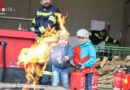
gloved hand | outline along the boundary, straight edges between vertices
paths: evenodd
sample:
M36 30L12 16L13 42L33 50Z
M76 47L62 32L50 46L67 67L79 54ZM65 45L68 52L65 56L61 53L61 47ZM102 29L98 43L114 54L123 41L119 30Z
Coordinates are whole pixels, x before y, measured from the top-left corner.
M82 64L79 64L75 67L79 69L82 67Z

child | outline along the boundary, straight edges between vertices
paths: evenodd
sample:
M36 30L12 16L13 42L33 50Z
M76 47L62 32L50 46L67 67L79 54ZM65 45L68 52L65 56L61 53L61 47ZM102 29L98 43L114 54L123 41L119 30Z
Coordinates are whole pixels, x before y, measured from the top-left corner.
M92 90L92 79L93 73L95 70L95 66L94 64L96 60L96 51L94 46L90 40L89 39L89 34L87 30L85 29L80 29L77 33L78 41L78 45L76 45L73 52L74 52L74 56L73 60L76 66L78 65L82 67L80 68L83 69L83 70L86 75L86 86L87 90Z
M73 58L73 48L68 44L69 42L69 37L67 34L66 36L62 36L59 40L59 44L58 45L54 47L53 52L51 55L50 60L51 58L52 64L52 71L53 77L52 86L58 86L60 81L60 75L61 77L62 83L64 87L69 88L69 78L68 65L69 61Z

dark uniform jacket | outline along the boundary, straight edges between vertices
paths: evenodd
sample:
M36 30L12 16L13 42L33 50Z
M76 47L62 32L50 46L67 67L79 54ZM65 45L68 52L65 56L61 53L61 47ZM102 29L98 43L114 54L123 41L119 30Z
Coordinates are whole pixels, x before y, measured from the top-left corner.
M100 43L102 41L109 42L107 43L119 44L119 41L116 40L108 36L101 37L100 35L100 31L93 31L89 32L89 37L93 44L96 45Z
M39 9L38 7L37 11L35 15L35 18L33 18L32 25L30 29L31 31L35 31L39 36L45 32L45 30L48 26L49 24L51 27L55 27L56 31L57 30L59 29L58 25L59 26L57 21L56 18L55 13L59 13L59 9L56 7L51 5L47 8L46 8L43 6L42 5Z

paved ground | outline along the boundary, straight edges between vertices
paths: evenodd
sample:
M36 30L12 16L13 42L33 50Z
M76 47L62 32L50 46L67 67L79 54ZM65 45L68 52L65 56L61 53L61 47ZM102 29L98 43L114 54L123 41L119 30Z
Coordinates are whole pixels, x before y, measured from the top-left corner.
M45 86L41 85L34 85L36 86L32 85L19 84L13 83L0 83L0 90L21 90L23 87L30 88L30 90L33 90L34 87L39 89L42 90L70 90L62 87L55 87L49 86L43 85Z
M49 86L43 85L45 86L41 85L34 85L36 86L32 85L19 84L13 83L0 83L0 90L20 90L24 87L32 88L29 90L33 90L33 87L38 88L41 90L69 90L71 89L67 89L62 87L55 87ZM98 88L98 90L114 90L112 89L106 89Z

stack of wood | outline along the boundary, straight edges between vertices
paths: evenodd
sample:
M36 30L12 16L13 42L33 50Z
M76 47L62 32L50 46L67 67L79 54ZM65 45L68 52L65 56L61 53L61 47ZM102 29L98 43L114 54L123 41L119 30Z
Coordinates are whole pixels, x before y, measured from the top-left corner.
M121 70L126 69L126 66L130 66L130 56L128 56L123 60L121 60L119 56L116 56L112 59L114 60L109 61L107 57L104 57L102 61L100 58L97 58L96 62L95 66L96 64L95 68L96 66L96 71L97 71L99 75L98 80L98 87L103 87L112 88L113 87L114 79L114 73L118 71L120 69Z

